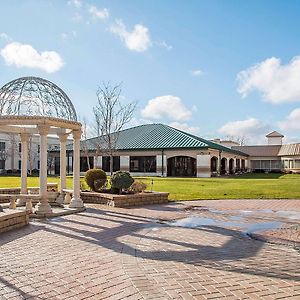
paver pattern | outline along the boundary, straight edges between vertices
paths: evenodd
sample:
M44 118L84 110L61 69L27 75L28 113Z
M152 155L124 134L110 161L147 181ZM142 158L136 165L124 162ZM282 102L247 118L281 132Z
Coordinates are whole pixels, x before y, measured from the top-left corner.
M241 232L240 228L231 228L211 226L202 226L198 228L171 227L164 221L186 217L192 213L209 216L214 213L206 208L224 210L227 214L215 214L216 218L226 219L232 210L271 209L300 212L300 200L227 200L225 201L202 201L184 202L127 209L119 209L90 204L85 212L48 220L32 221L29 226L0 235L0 299L228 299L300 299L300 252L294 248L251 239ZM297 221L285 220L296 225Z

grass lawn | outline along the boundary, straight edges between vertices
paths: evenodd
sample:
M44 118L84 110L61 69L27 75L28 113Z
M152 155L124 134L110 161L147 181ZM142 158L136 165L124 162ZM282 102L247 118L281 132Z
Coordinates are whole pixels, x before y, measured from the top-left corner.
M148 184L148 189L151 189L151 180L153 179L153 190L158 191L170 192L169 200L174 200L212 199L221 199L264 198L300 198L300 175L294 174L288 174L284 175L280 174L246 174L246 175L224 178L148 178L143 178L143 181Z
M225 178L167 178L149 177L137 178L148 184L148 190L151 190L151 183L153 179L153 191L164 191L170 193L169 200L214 199L266 198L300 198L300 175L294 174L289 174L285 175L279 174L247 174L238 176ZM0 176L0 188L11 187L20 187L20 178L16 177ZM28 177L28 187L35 187L39 186L39 177ZM59 177L49 177L48 182L55 182L59 183ZM72 188L72 177L67 177L67 187Z

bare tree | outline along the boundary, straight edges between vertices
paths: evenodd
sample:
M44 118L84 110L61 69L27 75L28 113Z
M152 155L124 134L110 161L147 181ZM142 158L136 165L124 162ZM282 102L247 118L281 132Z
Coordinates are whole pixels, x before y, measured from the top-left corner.
M96 131L99 138L95 139L96 143L96 149L102 153L107 153L110 158L110 173L113 174L113 155L116 149L117 143L119 136L119 132L123 129L124 125L128 123L132 119L133 113L136 107L136 103L133 102L122 106L120 99L121 91L121 83L113 86L109 83L103 83L98 89L96 94L98 99L97 107L96 105L93 109L95 119Z
M16 157L17 157L21 158L21 154L19 150L18 143L19 145L18 140L16 136L16 134L12 133L7 133L8 140L9 140L7 152L7 158L10 157L11 159L11 165L10 169L15 169L15 164L14 166L15 158Z
M82 122L82 139L81 144L83 153L85 156L87 161L87 165L88 169L91 169L89 155L89 149L87 140L88 138L88 132L87 125L88 127L85 117Z
M53 174L51 173L54 168L55 170L55 154L54 154L50 151L55 150L55 147L57 146L52 145L51 147L51 144L48 148L47 163L47 170L48 174Z
M243 135L239 136L227 136L227 139L238 143L241 146L245 146L247 143L247 137Z
M34 169L34 165L35 165L38 159L39 155L39 145L36 143L34 143L33 137L31 134L28 141L28 164L29 174L32 175L32 170Z

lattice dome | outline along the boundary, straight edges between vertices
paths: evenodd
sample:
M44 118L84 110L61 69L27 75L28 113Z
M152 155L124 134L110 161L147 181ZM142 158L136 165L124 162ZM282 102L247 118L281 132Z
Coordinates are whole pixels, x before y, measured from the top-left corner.
M0 115L5 116L39 116L59 118L71 121L77 121L77 117L75 109L72 103L64 91L50 81L36 77L22 77L5 84L0 90Z

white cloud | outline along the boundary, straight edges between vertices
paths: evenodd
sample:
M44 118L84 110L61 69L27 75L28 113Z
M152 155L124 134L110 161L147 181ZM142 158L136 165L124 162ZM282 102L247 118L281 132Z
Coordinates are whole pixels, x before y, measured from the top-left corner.
M148 28L140 24L136 24L131 32L127 30L125 25L124 24L121 20L117 20L115 25L111 26L110 29L111 32L119 36L122 41L123 41L125 45L129 50L139 52L143 52L147 50L151 45L151 41Z
M171 51L173 48L173 46L168 44L164 41L160 41L162 42L156 42L156 45L160 47L164 48L169 51Z
M107 8L99 9L95 6L90 6L89 9L89 13L96 19L102 19L100 20L107 19L109 16L109 12Z
M81 0L70 0L66 3L68 3L68 5L73 6L77 8L79 8L83 5L82 4Z
M194 134L198 134L200 129L199 127L190 126L186 123L174 122L172 122L168 125L170 126L186 132Z
M198 69L196 70L192 70L191 73L192 76L200 76L204 74L204 72L202 70Z
M244 120L228 122L219 129L218 132L226 136L235 137L235 138L240 137L245 137L247 141L252 142L261 142L265 140L264 136L267 134L270 129L270 127L266 124L254 118L249 118L245 120Z
M293 102L300 101L300 58L299 56L292 59L289 64L283 65L281 64L281 60L275 57L269 58L239 73L237 77L238 83L238 91L242 96L243 98L248 96L251 91L256 90L261 93L264 100L275 104L289 102Z
M153 99L149 100L145 108L141 112L142 116L149 119L153 120L157 120L162 119L166 117L174 121L185 121L191 118L193 112L187 108L182 102L182 100L178 97L170 95L160 96Z
M0 40L2 40L6 42L11 42L13 40L10 36L5 33L0 33Z
M296 108L298 109L294 109L286 118L286 119L278 123L280 129L285 130L300 130L300 108Z
M52 73L57 71L62 68L64 63L61 57L57 52L53 51L45 51L40 53L30 45L26 44L22 44L17 42L13 42L6 45L0 52L7 65L14 65L19 68L24 67L31 68L40 69L48 73Z

